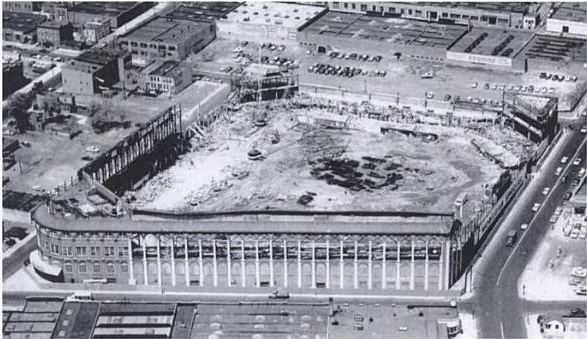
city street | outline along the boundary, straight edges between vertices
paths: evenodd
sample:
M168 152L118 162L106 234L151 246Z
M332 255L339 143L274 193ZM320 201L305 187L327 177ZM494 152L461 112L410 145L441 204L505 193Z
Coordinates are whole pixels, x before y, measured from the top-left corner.
M474 311L478 324L480 338L517 338L526 337L524 322L524 315L533 311L554 311L553 303L562 311L567 311L577 307L585 307L585 302L536 302L526 303L518 297L518 280L537 246L542 240L550 225L548 221L564 195L571 186L570 180L563 184L559 179L566 175L571 178L577 174L580 168L585 166L585 136L577 131L572 130L562 138L559 152L553 151L546 162L542 166L533 181L522 195L494 237L493 242L482 255L477 268L473 270L474 291L475 296L461 304L463 310ZM522 233L516 246L510 249L505 246L505 235L510 230L517 230ZM555 170L560 164L560 159L563 155L570 158L560 177L554 175ZM531 212L531 206L537 202L541 203L541 208L537 213ZM545 197L540 193L544 187L552 187L550 193ZM579 166L572 166L573 159L584 157ZM524 223L529 223L528 229L522 232L519 226Z

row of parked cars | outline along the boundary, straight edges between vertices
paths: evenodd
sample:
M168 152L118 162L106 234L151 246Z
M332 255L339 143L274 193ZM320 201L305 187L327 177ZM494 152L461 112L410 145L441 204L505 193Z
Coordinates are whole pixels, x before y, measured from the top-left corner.
M360 68L345 66L340 65L336 66L325 64L320 64L316 63L308 68L308 72L313 73L325 75L350 77L362 75L364 76L379 77L385 77L387 73L385 70L364 70Z
M281 66L289 68L295 68L299 67L299 60L296 59L294 60L283 57L276 57L262 56L260 60L262 64L265 64Z
M579 79L575 76L551 74L551 73L542 72L541 74L540 72L539 78L542 79L556 81L562 82L563 81L571 82L575 82Z
M334 51L329 53L329 56L334 59L335 58L341 59L352 60L371 62L377 62L377 63L381 61L383 57L379 55L375 56L372 56L368 54L349 53L345 53Z
M482 87L486 90L498 90L502 91L506 90L510 91L526 93L540 93L545 94L547 93L554 94L555 88L551 87L549 88L545 87L539 88L532 85L527 86L508 84L510 85L492 83L494 84L485 83ZM474 81L471 85L471 88L479 88L479 83Z
M264 43L260 45L261 49L267 49L273 51L277 51L281 52L285 50L286 46L282 44L279 45L271 43ZM247 45L242 45L245 46Z

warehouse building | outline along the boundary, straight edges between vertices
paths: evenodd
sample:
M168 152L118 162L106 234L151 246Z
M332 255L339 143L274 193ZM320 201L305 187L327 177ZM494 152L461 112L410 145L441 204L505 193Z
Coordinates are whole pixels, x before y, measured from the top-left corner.
M69 8L65 7L61 8L62 11L66 11L68 21L76 26L80 26L88 22L106 18L110 19L110 27L114 28L114 29L122 26L154 6L154 2L87 2L80 2Z
M403 57L420 58L435 60L444 60L447 48L461 37L467 33L467 26L448 25L411 20L373 16L354 13L348 13L329 11L309 22L301 28L298 34L298 41L304 44L315 46L318 53L326 53L332 50L341 50L348 52L388 55L399 54Z
M129 69L131 59L129 54L110 50L91 50L84 53L72 60L64 64L62 68L63 92L67 93L85 95L89 96L101 93L111 88L113 85L126 78L126 70Z
M46 16L21 12L9 12L3 11L2 16L3 16L2 29L3 41L11 41L23 43L35 43L37 40L37 26L47 20Z
M555 10L551 17L548 18L546 22L546 27L547 31L559 33L567 33L587 36L587 4L584 2L561 2Z
M37 28L37 39L41 44L50 46L51 47L59 48L63 41L73 41L73 27L71 24L67 24L56 22L46 22L41 24Z
M134 215L133 220L96 218L69 220L51 215L45 205L35 211L33 217L38 233L38 251L33 252L31 261L40 274L51 276L54 281L79 282L96 279L122 284L160 285L171 286L245 287L353 289L446 290L455 282L461 269L461 226L450 214L386 213L345 212L338 215L334 212L282 213L259 212L212 214L206 216L168 215L164 217Z
M192 74L190 66L180 63L172 61L157 61L150 65L141 72L139 80L139 88L144 91L158 94L163 93L169 96L177 94L191 84Z
M387 3L374 2L326 2L331 10L388 17L397 17L434 22L505 28L526 29L534 29L540 21L539 11L541 4L535 4L519 2L499 2L495 3L487 2L394 2Z
M165 17L175 19L202 21L214 21L222 18L237 7L242 4L238 2L188 2L184 3L181 3L172 11L166 14Z
M298 29L303 25L317 16L328 11L323 7L311 6L292 3L264 2L245 2L240 6L225 15L225 18L218 20L218 36L229 39L255 40L259 42L281 40L296 40Z
M529 43L534 34L528 32L515 30L510 30L504 33L504 30L481 28L473 28L448 48L446 55L446 59L452 62L459 63L463 62L502 67L513 68L520 70L524 67L522 58L515 59L525 46Z
M215 39L216 35L215 23L211 21L182 20L162 17L158 17L139 27L123 37L119 38L118 43L121 49L127 51L132 54L132 61L134 65L145 66L156 60L169 61L183 61L191 52L198 52Z

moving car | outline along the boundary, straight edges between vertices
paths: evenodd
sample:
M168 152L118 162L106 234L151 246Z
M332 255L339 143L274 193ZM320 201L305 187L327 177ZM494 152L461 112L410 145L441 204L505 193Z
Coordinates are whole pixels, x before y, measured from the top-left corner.
M535 212L537 212L539 209L541 205L540 203L534 203L533 208L532 206L532 211Z
M582 160L581 158L577 158L573 161L573 165L577 166L580 165L580 164Z
M555 172L555 175L558 176L562 173L562 167L558 167Z
M512 247L515 243L517 239L517 231L513 230L507 233L506 246L508 247Z
M550 187L545 187L542 192L543 195L548 195L548 194L550 191Z
M520 228L522 230L526 230L528 228L528 224L527 223L523 223Z
M560 161L561 164L565 164L567 163L569 158L567 157L569 156L563 156Z

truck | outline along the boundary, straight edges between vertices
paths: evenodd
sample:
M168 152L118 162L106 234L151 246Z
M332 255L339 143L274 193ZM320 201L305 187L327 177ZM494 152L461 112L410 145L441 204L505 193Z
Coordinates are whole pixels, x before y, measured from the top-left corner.
M517 231L515 230L511 230L513 231L508 232L506 242L506 246L508 247L512 247L515 243L517 239Z

